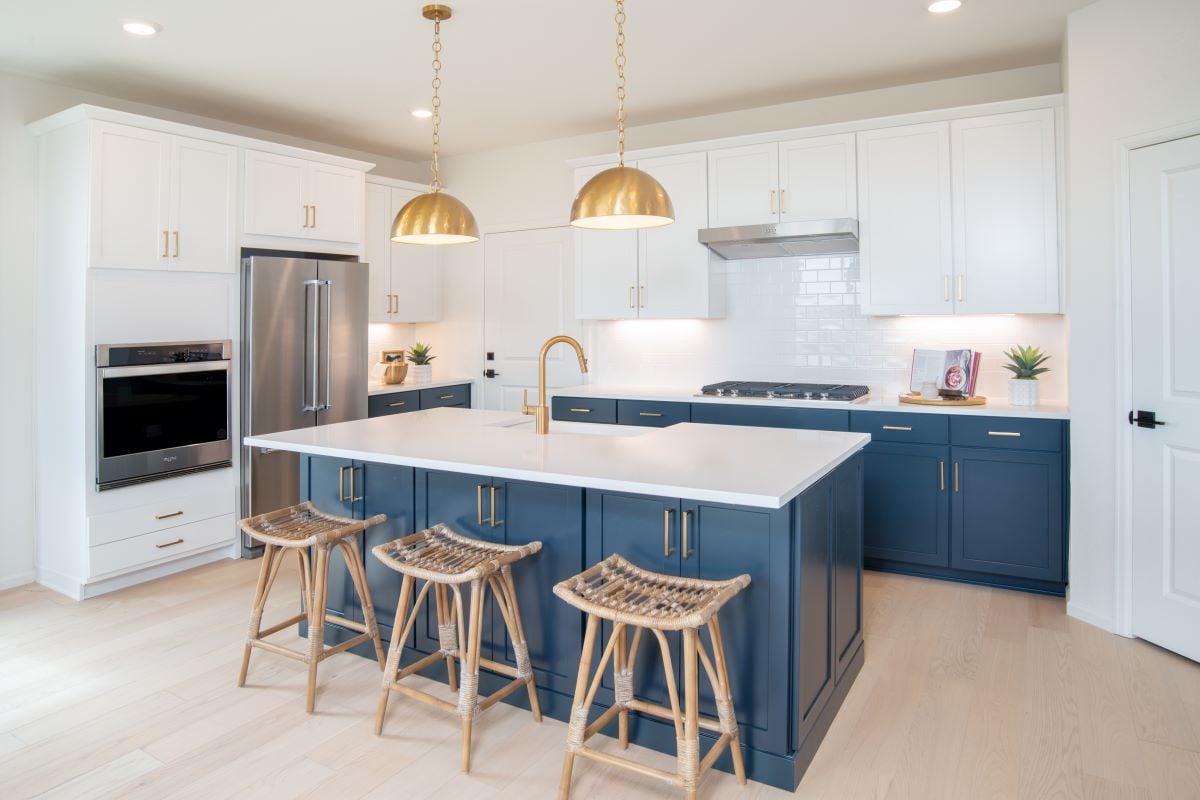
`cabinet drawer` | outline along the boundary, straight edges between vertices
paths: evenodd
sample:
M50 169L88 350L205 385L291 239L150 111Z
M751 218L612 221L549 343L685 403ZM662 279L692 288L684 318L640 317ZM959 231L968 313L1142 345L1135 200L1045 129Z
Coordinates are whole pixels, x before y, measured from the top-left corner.
M616 399L602 398L598 399L571 397L555 397L551 399L552 419L612 424L617 424L617 403Z
M809 408L789 408L773 406L741 405L714 403L693 403L691 421L700 423L821 430L849 431L849 412L842 410L829 410Z
M1000 417L953 417L950 422L952 445L959 446L1059 452L1063 446L1063 423L1056 420L1040 420Z
M153 533L226 514L232 514L234 510L234 496L231 490L187 496L96 515L89 517L89 544L94 547L144 534Z
M174 559L216 546L234 543L237 530L234 514L230 513L208 519L163 530L110 542L90 548L89 577L94 578L114 573L127 571Z
M417 390L373 395L368 397L368 417L375 417L408 412L419 410L421 406Z
M461 384L459 385L424 389L420 390L420 409L426 409L455 406L470 406L470 384Z
M689 403L644 401L638 400L618 400L617 405L617 424L656 427L667 427L678 423L690 421L691 409Z
M914 413L851 412L850 431L870 434L873 441L905 442L935 444L946 444L949 440L949 420L945 415Z

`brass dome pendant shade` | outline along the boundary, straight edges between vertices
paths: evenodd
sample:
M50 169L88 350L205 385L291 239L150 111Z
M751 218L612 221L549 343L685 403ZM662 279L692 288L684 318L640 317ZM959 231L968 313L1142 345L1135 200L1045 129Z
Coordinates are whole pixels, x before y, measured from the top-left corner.
M479 238L478 226L473 215L464 203L441 189L439 169L440 89L440 54L442 47L440 39L440 22L451 17L451 8L437 3L423 7L422 16L434 22L433 57L432 135L431 178L429 191L412 199L401 208L393 222L390 241L407 244L442 245L476 242Z
M659 182L646 172L624 165L625 123L625 38L623 27L626 18L623 0L617 0L615 20L617 25L616 47L617 89L618 166L601 171L584 184L575 198L571 210L570 222L574 227L616 230L657 227L674 223L674 209L667 192Z

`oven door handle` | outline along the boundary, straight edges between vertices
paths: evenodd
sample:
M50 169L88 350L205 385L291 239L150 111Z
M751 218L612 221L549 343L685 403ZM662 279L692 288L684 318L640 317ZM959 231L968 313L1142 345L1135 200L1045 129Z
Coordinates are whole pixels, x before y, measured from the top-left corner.
M108 367L98 368L98 375L100 379L128 376L156 374L173 374L193 372L222 371L230 371L230 361L220 361L194 362Z
M305 332L305 348L304 359L306 364L311 364L311 374L304 377L301 389L302 412L319 411L321 407L318 401L318 370L320 311L320 280L312 279L303 281L305 317L310 329ZM312 288L313 301L310 306L310 288ZM308 393L311 389L311 403Z

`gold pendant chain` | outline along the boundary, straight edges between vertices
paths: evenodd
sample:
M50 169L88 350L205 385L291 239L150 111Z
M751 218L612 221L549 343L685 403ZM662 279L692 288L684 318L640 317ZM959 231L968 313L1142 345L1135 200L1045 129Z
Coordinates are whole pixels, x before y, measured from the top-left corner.
M616 116L618 135L618 146L619 166L624 166L623 160L625 145L625 109L626 83L625 73L626 59L624 48L625 42L625 36L623 28L626 18L624 7L624 0L616 0L616 13L614 19L616 23L616 51L615 64L617 68L617 88L616 92L618 103Z
M431 85L433 89L431 104L432 116L432 150L431 167L432 179L430 185L430 192L438 192L441 188L439 172L439 151L440 107L441 103L439 92L441 85L440 71L442 64L440 58L442 47L440 39L440 19L434 18L433 56L432 65L434 73Z

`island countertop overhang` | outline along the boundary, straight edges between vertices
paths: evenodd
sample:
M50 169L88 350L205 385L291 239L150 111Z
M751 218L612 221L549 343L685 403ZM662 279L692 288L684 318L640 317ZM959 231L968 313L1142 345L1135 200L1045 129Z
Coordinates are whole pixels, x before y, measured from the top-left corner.
M866 445L871 436L861 433L776 429L685 423L665 428L643 428L635 435L559 432L538 436L528 427L529 418L516 413L452 408L440 408L406 414L372 418L243 438L246 445L308 454L502 478L764 508L781 508Z

